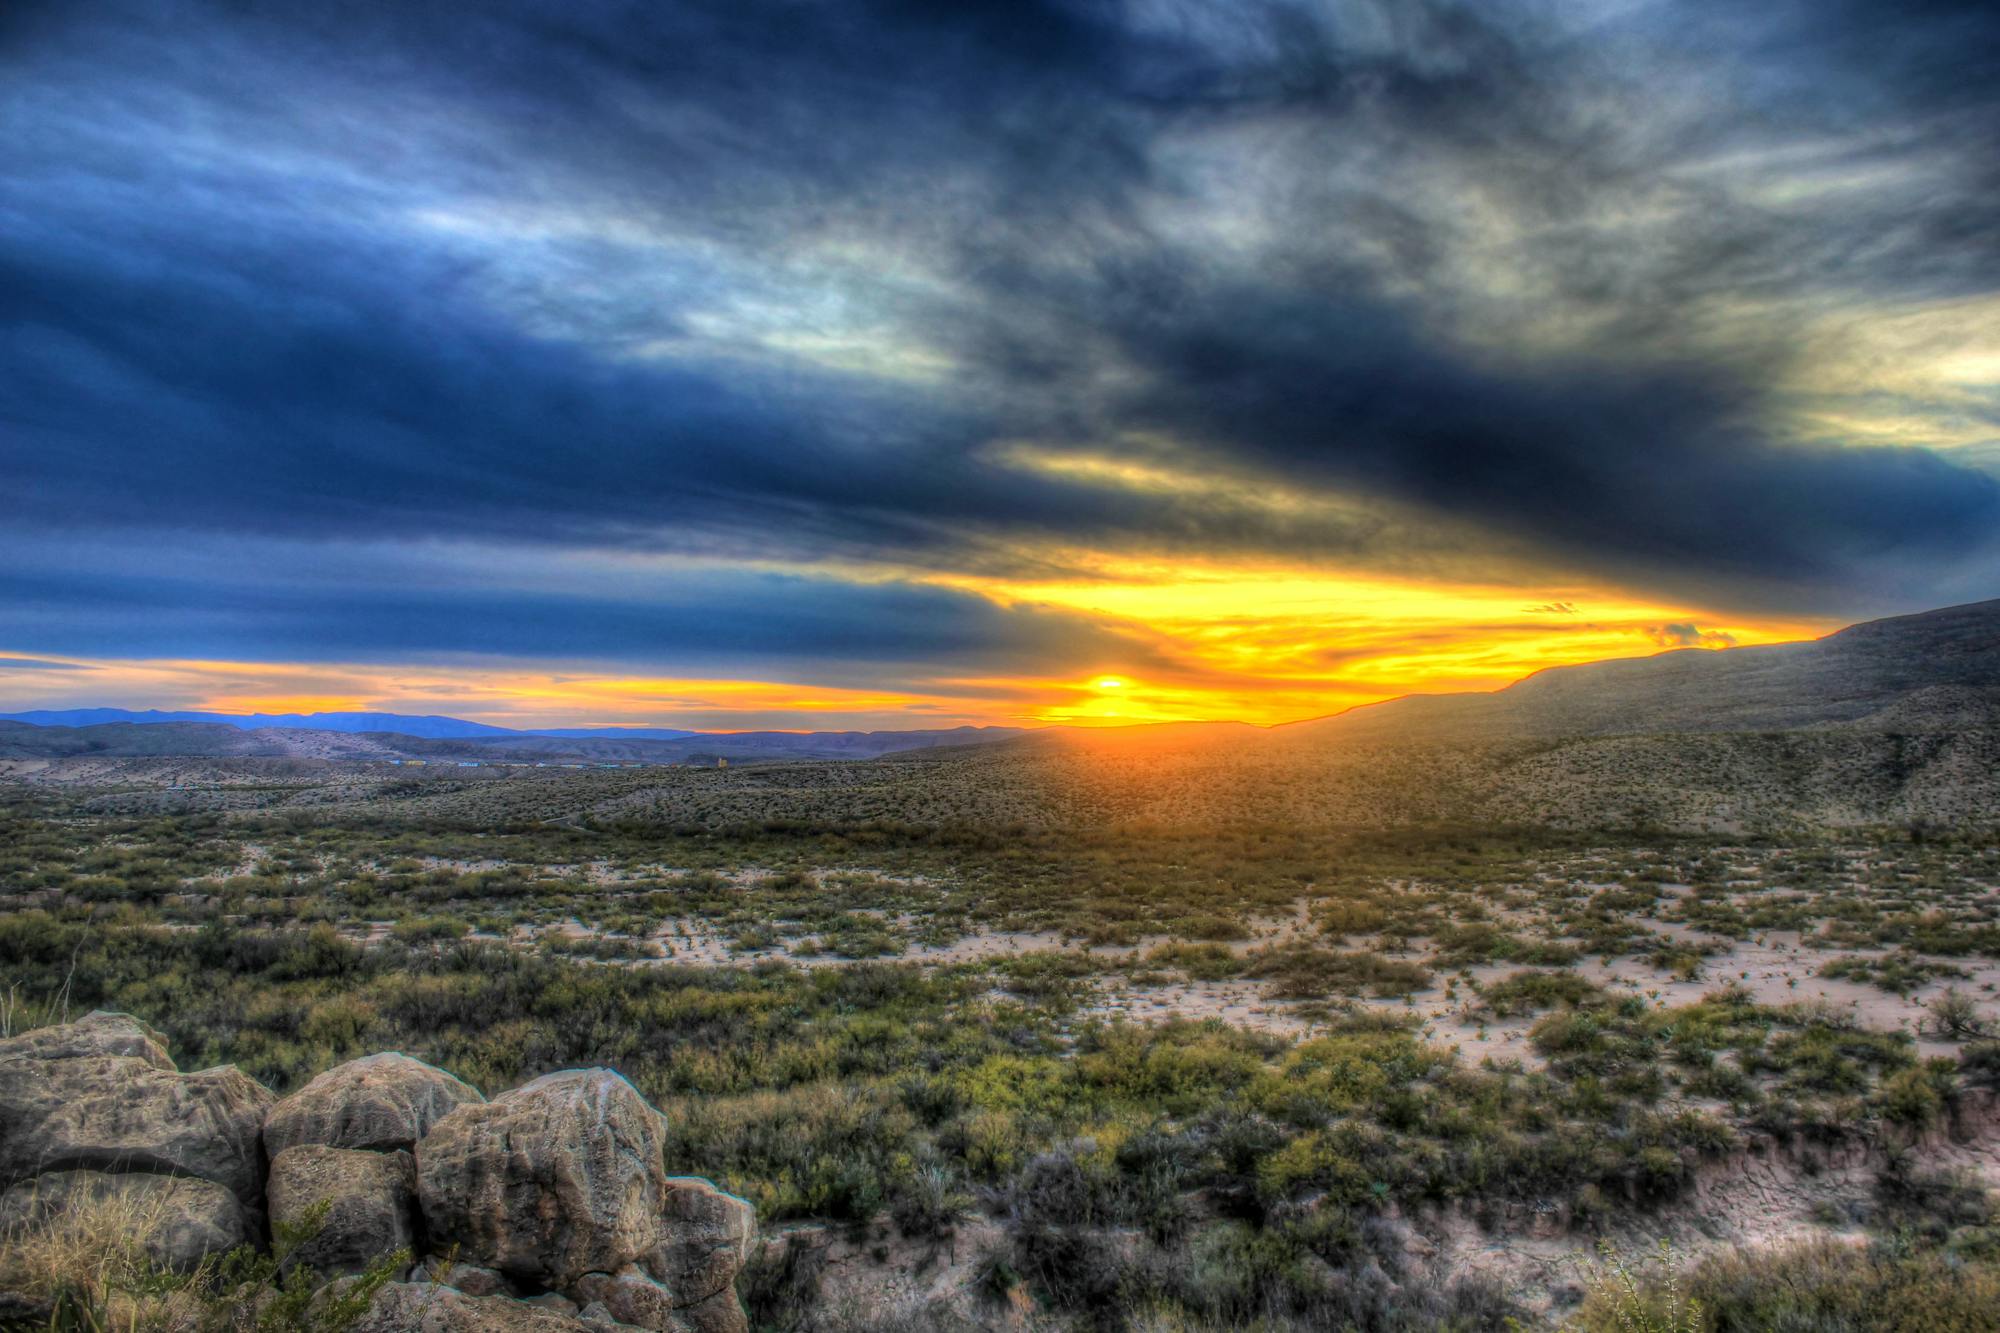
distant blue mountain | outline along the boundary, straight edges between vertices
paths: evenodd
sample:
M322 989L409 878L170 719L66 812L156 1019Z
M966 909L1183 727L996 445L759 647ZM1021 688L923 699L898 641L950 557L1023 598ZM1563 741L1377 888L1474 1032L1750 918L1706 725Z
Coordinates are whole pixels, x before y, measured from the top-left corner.
M1020 734L1019 729L959 727L953 729L868 732L713 732L617 725L529 730L513 729L442 716L419 716L380 712L322 712L307 714L233 714L216 712L83 708L0 713L0 720L47 727L86 727L111 724L207 723L227 725L241 730L298 729L346 733L381 732L428 740L465 741L491 746L527 747L538 753L609 753L604 747L627 741L646 743L692 742L716 747L712 753L848 757L872 755L900 749L1001 740ZM599 743L590 750L536 744L537 740ZM645 747L631 751L634 758L663 751ZM686 744L667 753L687 752Z
M614 725L606 726L557 729L536 729L526 734L568 739L648 739L671 740L690 738L704 734L696 731Z
M190 722L227 724L245 730L293 728L341 732L390 732L428 739L458 739L491 736L518 736L523 732L444 716L419 716L371 712L324 712L308 714L235 714L195 711L134 710L113 708L88 708L64 710L38 710L0 715L0 719L35 725L77 727L116 723L157 723Z

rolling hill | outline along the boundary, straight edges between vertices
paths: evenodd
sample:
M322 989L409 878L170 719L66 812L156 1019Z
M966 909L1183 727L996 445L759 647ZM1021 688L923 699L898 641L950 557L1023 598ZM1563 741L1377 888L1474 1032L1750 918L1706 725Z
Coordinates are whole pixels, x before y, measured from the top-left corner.
M1407 696L1282 729L1331 741L1448 743L1674 733L1771 732L1832 725L1925 733L1991 727L2000 715L2000 599L1859 624L1815 641L1719 650L1680 649L1648 657L1545 669L1495 692Z

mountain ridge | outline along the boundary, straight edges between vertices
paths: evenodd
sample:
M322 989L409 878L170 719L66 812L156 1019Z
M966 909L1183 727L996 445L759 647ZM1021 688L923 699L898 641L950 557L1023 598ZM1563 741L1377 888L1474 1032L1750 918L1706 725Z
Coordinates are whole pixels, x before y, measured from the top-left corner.
M386 712L328 712L278 714L264 713L237 714L200 710L123 709L112 706L70 709L42 709L0 714L0 721L14 721L31 725L77 727L114 724L155 725L174 723L220 724L247 731L287 729L354 733L393 731L398 734L431 738L457 738L473 736L526 734L507 728L439 715L408 715Z
M1810 727L1861 725L1877 715L1907 729L1952 729L2000 717L2000 598L1855 624L1820 639L1725 649L1681 648L1653 655L1545 668L1496 691L1404 696L1279 728L1286 732L1335 740L1494 740L1682 732L1784 731ZM1908 703L1924 691L1950 691L1949 704L1934 720L1915 715Z
M392 735L430 740L463 740L502 744L547 738L571 741L688 741L712 739L728 749L749 745L785 750L784 738L813 739L818 749L869 748L886 742L874 738L907 736L920 745L935 737L958 736L973 744L985 733L1018 733L1022 728L975 727L818 731L751 730L707 732L689 729L614 724L547 728L512 728L440 715L409 715L386 712L319 712L307 714L234 713L194 710L127 709L108 706L70 709L39 709L0 714L0 721L41 727L80 728L115 725L157 726L175 724L220 725L243 731L314 731L354 735Z

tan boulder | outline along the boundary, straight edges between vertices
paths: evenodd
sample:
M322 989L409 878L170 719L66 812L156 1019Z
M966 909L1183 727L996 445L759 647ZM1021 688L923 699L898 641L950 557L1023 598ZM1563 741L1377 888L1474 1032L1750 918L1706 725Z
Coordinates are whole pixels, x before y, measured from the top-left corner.
M665 1121L624 1078L607 1069L554 1073L485 1103L463 1105L437 1123L417 1148L419 1198L433 1249L456 1247L460 1261L494 1269L540 1286L566 1291L584 1273L614 1271L659 1249L664 1239L663 1210L668 1192L661 1156Z
M271 1162L267 1193L273 1235L313 1228L285 1257L286 1265L303 1264L326 1275L365 1270L392 1253L413 1248L415 1204L414 1161L407 1152L377 1153L304 1144L281 1151ZM325 1204L324 1216L317 1216L322 1200Z
M615 1322L661 1333L747 1333L748 1319L732 1284L747 1260L755 1233L753 1207L745 1200L723 1192L705 1178L669 1177L661 1214L663 1224L661 1244L637 1262L610 1273L589 1273L576 1281L571 1292L578 1300L600 1308Z
M131 1015L106 1011L95 1011L72 1023L32 1030L0 1042L0 1068L15 1060L57 1060L96 1056L120 1056L140 1059L160 1070L177 1071L163 1035Z
M383 1152L414 1147L436 1122L460 1105L484 1101L479 1091L444 1071L400 1053L390 1052L350 1061L320 1075L272 1107L264 1123L265 1152L273 1158L290 1147L305 1144Z
M178 1074L150 1030L123 1016L93 1014L81 1022L0 1042L0 1184L57 1171L138 1172L190 1176L224 1185L249 1209L261 1211L264 1167L260 1129L274 1094L232 1067Z
M646 1267L673 1291L678 1305L691 1305L730 1288L749 1256L755 1233L754 1207L746 1200L720 1190L708 1180L696 1177L670 1177L662 1214L665 1225L662 1244L646 1262Z

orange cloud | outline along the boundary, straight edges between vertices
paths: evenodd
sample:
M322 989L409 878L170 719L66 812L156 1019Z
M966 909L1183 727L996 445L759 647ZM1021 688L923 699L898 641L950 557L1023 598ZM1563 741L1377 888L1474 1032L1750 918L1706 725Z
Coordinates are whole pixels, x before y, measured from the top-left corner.
M1109 661L1100 665L1126 682L1113 692L1093 688L1094 679L1015 682L1014 689L1038 720L1101 723L1229 718L1266 723L1316 716L1406 693L1493 689L1545 667L1650 653L1671 646L1719 647L1815 637L1837 626L1829 622L1764 619L1740 622L1702 609L1671 607L1608 587L1485 585L1329 574L1292 567L1192 561L1173 565L1102 558L1088 577L1035 581L955 580L998 600L1054 606L1113 622L1169 667L1149 674Z

